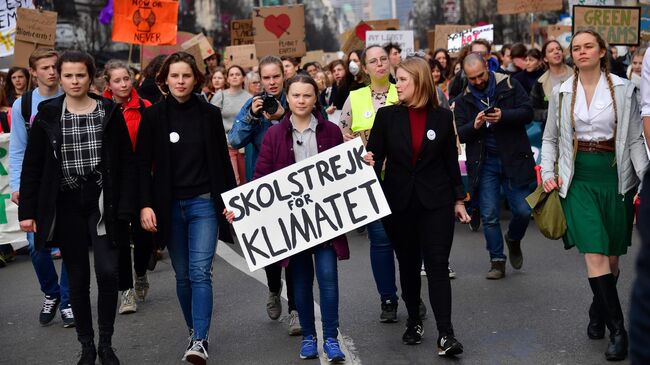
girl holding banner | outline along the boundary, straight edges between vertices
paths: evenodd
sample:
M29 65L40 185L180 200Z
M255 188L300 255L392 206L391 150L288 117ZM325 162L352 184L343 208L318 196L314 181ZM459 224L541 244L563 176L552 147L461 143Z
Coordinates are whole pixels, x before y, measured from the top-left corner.
M287 81L287 101L290 112L286 113L281 122L269 128L265 135L255 169L254 179L262 177L343 143L343 138L340 131L336 125L327 121L318 102L318 87L312 77L298 74ZM301 252L290 258L293 283L293 293L297 308L303 337L300 349L300 358L311 359L318 357L314 310L313 286L314 270L318 279L323 327L323 349L330 362L345 361L345 356L340 348L338 340L338 312L339 298L337 264L337 259L349 259L349 250L346 236L342 235L326 243ZM227 218L232 223L235 212L223 210Z
M194 364L205 364L208 357L208 338L212 312L213 297L212 282L212 265L219 231L227 234L226 226L219 223L217 212L223 209L220 194L236 186L233 171L230 163L220 110L195 93L203 82L204 76L197 66L194 58L186 52L178 52L168 56L155 79L167 96L164 100L144 110L138 133L136 148L140 189L140 221L145 230L155 233L154 238L159 246L167 246L175 273L177 294L190 337L183 359Z
M378 110L367 147L366 161L374 165L377 175L381 177L383 165L386 166L382 187L393 214L383 219L387 234L393 244L399 265L402 296L406 304L409 317L403 339L404 344L414 345L420 343L424 332L419 310L421 281L420 264L423 260L428 280L429 299L434 313L439 334L437 342L439 356L453 356L463 352L463 346L455 337L451 319L452 298L450 280L448 274L448 261L454 235L455 217L463 223L469 223L470 218L465 209L464 201L465 195L458 163L457 141L452 112L439 106L428 62L419 57L410 57L399 64L396 73L399 104L387 106Z
M20 188L19 215L21 230L34 233L36 249L41 249L57 242L60 247L69 278L70 300L76 323L77 338L83 347L78 365L94 364L98 355L102 364L118 365L119 361L111 347L118 297L119 246L128 245L128 222L136 215L133 203L136 193L136 179L132 148L125 121L116 104L109 100L88 93L95 71L94 59L85 52L68 51L60 56L56 64L59 80L65 94L41 103L30 133L24 158ZM95 348L89 289L91 272L88 251L90 244L93 249L95 274L97 278L99 346Z
M605 325L610 331L610 337L605 356L608 361L618 361L627 358L628 342L622 310L616 285L619 274L619 256L626 254L631 242L634 214L633 200L648 162L641 126L642 122L633 84L610 73L607 55L607 44L599 34L589 29L573 34L570 47L575 75L554 89L549 102L548 118L543 138L541 166L545 192L558 189L567 225L567 231L563 238L566 249L576 246L584 256L593 299L589 312L590 321L586 331L590 339L602 339L605 334Z

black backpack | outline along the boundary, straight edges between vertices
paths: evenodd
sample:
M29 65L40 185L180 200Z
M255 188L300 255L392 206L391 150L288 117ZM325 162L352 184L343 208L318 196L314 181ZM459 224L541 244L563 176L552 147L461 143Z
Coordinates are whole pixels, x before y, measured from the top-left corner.
M35 91L33 90L23 94L21 98L21 113L25 122L26 131L29 133L31 126L30 122L32 111L32 93ZM3 128L4 130L4 125Z
M0 125L2 128L2 132L5 133L10 133L10 127L8 117L8 113L6 112L0 112Z

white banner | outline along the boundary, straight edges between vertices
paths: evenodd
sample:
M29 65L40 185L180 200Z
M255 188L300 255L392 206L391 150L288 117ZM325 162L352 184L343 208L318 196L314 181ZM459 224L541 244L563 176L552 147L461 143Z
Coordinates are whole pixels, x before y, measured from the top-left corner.
M464 45L469 44L473 41L479 39L483 39L493 43L493 24L483 26L474 28L464 31L457 33L450 34L448 37L448 49L449 53L454 53L459 52Z
M9 140L10 134L3 132L0 136L0 244L12 244L14 249L18 249L27 245L26 234L20 230L18 219L18 207L11 200L11 190L9 184Z
M21 7L34 9L33 0L0 0L0 57L10 56L14 53L15 36L17 19L17 9Z
M372 167L364 163L365 148L360 137L222 194L222 198L227 209L235 212L234 230L250 270L256 270L344 234L349 231L372 222L391 213L377 177Z
M402 60L410 53L414 52L414 31L366 31L366 47L373 45L379 45L383 47L388 43L395 43L399 45L402 51L401 54Z

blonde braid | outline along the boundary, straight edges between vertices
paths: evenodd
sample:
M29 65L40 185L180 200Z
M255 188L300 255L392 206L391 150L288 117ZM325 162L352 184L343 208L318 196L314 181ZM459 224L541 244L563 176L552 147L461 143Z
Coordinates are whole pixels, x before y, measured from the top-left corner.
M570 118L572 130L574 128L575 122L574 111L576 100L577 88L579 77L579 70L578 68L574 66L574 77L572 85L572 97L571 101Z
M609 64L607 61L604 66L603 71L605 74L610 93L611 97L613 101L613 105L615 116L615 123L616 125L618 121L617 106L613 84L609 70ZM616 126L615 128L614 135L616 134Z

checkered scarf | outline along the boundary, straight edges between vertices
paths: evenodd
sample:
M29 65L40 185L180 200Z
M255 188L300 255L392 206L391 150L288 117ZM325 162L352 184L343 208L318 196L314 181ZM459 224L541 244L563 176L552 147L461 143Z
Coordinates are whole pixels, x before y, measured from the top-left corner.
M80 182L95 178L99 186L102 186L102 177L97 168L101 160L102 140L102 122L105 115L105 111L101 101L97 101L97 107L90 113L79 115L71 113L66 109L66 105L64 100L63 109L64 111L61 118L62 141L61 148L61 165L62 171L61 190L72 190L80 187Z

